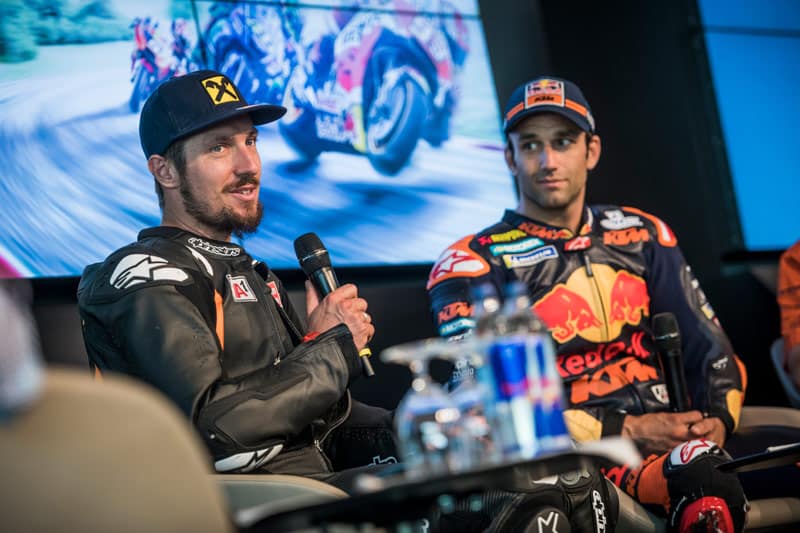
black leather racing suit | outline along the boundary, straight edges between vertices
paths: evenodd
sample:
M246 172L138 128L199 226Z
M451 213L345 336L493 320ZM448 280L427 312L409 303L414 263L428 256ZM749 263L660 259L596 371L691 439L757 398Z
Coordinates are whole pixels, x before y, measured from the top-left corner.
M652 338L650 319L656 312L674 312L680 327L685 370L693 408L721 419L730 434L738 424L746 382L746 373L679 249L675 236L664 222L638 209L608 205L585 207L577 236L569 230L543 224L508 210L499 223L453 243L440 257L430 273L428 288L434 320L442 336L457 336L472 327L470 287L488 281L496 285L499 295L510 280L521 280L528 286L534 310L547 326L557 347L557 360L568 406L564 416L573 438L584 441L621 433L624 416L669 410L668 395ZM638 473L626 468L609 475L614 481L637 498ZM665 480L654 498L667 501L667 485Z
M97 369L121 372L146 381L167 395L192 421L210 449L219 471L248 471L259 467L275 473L312 474L332 471L331 459L322 451L327 436L350 415L352 405L347 386L361 371L359 357L349 329L342 324L304 343L304 327L281 283L264 264L253 265L253 260L240 246L227 242L212 241L174 228L160 227L141 231L138 241L113 253L105 262L87 267L79 285L78 298L85 342L91 365ZM390 424L383 437L389 439Z

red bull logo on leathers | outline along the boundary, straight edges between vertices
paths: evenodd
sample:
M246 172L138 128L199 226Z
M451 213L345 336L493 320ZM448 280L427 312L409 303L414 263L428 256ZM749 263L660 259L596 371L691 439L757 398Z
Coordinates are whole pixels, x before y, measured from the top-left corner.
M593 342L606 342L617 338L626 324L638 325L644 316L649 316L649 296L644 279L634 274L624 271L616 271L610 265L592 264L593 277L588 276L585 269L579 269L572 273L565 283L559 284L535 302L533 307L535 311L547 325L555 341L562 345L577 336Z
M565 284L560 284L534 305L534 310L547 325L556 341L560 343L565 343L580 333L599 328L602 325L591 305L583 295L568 288Z
M609 312L611 321L637 325L641 322L643 316L649 316L649 304L650 300L645 281L640 277L621 270L615 277L611 288Z

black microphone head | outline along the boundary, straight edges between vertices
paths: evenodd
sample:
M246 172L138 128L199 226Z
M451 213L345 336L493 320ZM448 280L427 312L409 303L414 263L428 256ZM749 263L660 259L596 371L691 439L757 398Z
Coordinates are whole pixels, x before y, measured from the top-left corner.
M311 232L300 236L294 242L295 252L302 270L308 276L322 268L327 267L331 267L331 261L327 250L320 239L315 233Z
M676 317L671 313L665 312L654 315L652 322L653 331L656 344L659 350L679 350L681 347L680 331Z

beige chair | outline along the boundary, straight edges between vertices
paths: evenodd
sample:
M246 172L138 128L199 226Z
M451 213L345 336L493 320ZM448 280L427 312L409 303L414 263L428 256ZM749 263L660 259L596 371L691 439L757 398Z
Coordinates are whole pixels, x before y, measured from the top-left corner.
M212 474L211 478L222 490L234 522L241 527L247 527L264 517L286 511L349 497L346 492L329 484L312 479L298 476L274 474L268 475L252 474L248 475L232 474Z
M755 500L750 501L751 509L748 515L746 531L763 530L773 527L785 526L789 524L797 524L800 532L800 488L798 488L798 497L775 498ZM743 408L739 423L739 429L761 426L780 425L800 428L800 410L792 408L759 406L747 406Z
M796 408L800 408L800 391L794 384L791 378L783 366L784 358L784 339L781 337L772 342L770 349L770 358L778 378L791 406Z
M274 501L276 512L345 496L343 492L327 484L295 476L218 476L211 473L206 450L182 414L153 389L125 377L107 376L99 383L81 371L49 369L47 373L42 395L31 407L0 425L0 530L26 532L80 531L85 533L102 532L230 532L236 529L232 518L251 505Z

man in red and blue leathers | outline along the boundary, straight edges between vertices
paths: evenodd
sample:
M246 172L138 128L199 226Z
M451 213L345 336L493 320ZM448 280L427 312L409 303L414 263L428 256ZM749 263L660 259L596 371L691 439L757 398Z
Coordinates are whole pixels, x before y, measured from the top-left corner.
M519 206L505 212L500 222L451 245L440 257L430 273L428 287L434 318L442 336L460 335L472 326L470 289L479 283L492 282L500 292L510 280L526 282L534 310L547 326L556 345L558 369L563 379L567 404L564 418L573 437L581 442L612 435L630 436L646 459L636 470L620 465L605 472L611 480L643 504L659 504L668 512L670 528L683 531L711 522L722 531L740 531L744 528L746 500L737 476L720 472L714 466L729 459L721 447L738 426L747 375L678 247L675 235L662 220L638 209L611 205L588 206L585 202L587 175L600 161L601 143L589 105L577 85L566 80L546 76L520 86L512 95L504 115L505 159L518 187ZM670 413L667 390L654 345L650 317L661 312L673 312L679 324L692 411Z

